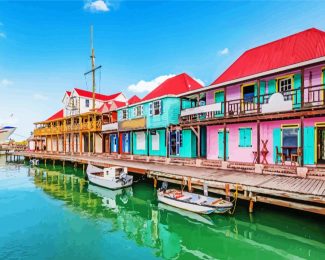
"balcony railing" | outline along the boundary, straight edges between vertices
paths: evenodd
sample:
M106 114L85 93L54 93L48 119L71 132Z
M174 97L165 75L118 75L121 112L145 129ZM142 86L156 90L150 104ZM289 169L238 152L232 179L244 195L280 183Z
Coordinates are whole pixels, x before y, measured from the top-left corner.
M102 130L103 132L108 131L117 130L118 128L118 123L116 122L112 123L110 123L104 124L102 126Z
M221 102L216 106L209 105L196 107L182 110L181 112L180 119L181 123L189 123L203 121L214 120L218 118L228 117L243 116L276 112L281 112L293 110L299 110L303 106L306 108L310 107L325 106L324 96L325 84L314 86L304 88L304 100L302 100L301 88L278 93L266 94L260 95L260 97L255 96L248 99L241 99L229 100L225 103Z
M90 132L97 131L101 131L102 129L101 121L89 121L91 122L78 123L66 125L56 126L43 127L35 129L34 131L34 135L36 136L47 135L55 135L67 133L77 132L90 131Z

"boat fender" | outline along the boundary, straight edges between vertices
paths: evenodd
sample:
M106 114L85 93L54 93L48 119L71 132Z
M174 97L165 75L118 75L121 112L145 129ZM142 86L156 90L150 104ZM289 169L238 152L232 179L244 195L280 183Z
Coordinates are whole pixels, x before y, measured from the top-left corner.
M175 199L179 199L179 198L183 197L183 195L181 191L178 191L174 193L174 197Z

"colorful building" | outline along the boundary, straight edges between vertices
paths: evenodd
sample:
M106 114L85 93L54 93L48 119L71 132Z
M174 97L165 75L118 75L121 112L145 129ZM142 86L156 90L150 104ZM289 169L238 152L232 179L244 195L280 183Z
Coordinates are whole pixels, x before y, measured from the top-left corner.
M47 119L43 121L35 123L34 137L46 139L43 150L50 152L61 153L102 153L103 149L102 130L102 112L98 111L99 108L104 109L104 105L112 103L112 102L125 104L127 100L122 93L118 93L111 95L106 95L95 93L95 110L92 109L93 105L93 92L75 88L71 91L66 91L62 100L63 108Z
M183 131L178 127L173 127L179 125L180 106L180 98L177 96L182 93L203 88L198 82L184 73L168 79L161 84L142 99L141 101L130 103L126 106L118 110L118 130L120 133L120 144L124 147L130 147L126 152L136 155L140 155L174 157L196 157L196 138L192 131L187 130Z
M325 32L315 29L310 29L246 51L223 73L209 86L205 88L189 92L181 96L182 100L190 102L191 107L182 107L180 121L180 128L185 129L199 129L206 126L207 159L255 163L277 163L296 160L302 165L325 164L325 109L324 105L325 37Z

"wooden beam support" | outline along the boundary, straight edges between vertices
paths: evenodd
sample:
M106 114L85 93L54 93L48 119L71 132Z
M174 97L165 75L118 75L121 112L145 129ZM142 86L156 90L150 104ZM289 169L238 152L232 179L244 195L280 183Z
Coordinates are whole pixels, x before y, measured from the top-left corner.
M258 119L257 124L257 163L260 164L260 155L261 151L260 146L261 141L260 138L260 122Z
M227 145L227 137L226 139L227 134L226 123L224 123L223 132L224 133L223 138L223 143L224 149L223 153L224 152L223 156L223 160L226 161L227 161L227 149L226 151Z
M304 101L305 92L304 94L305 89L304 85L305 86L304 80L305 76L304 78L305 69L303 67L301 70L301 92L300 90L301 94L301 108L305 107L304 106L305 100ZM298 97L297 98L298 100Z
M301 153L301 157L300 166L303 166L304 164L304 118L303 115L300 119L300 139ZM300 158L297 158L297 162L298 160Z

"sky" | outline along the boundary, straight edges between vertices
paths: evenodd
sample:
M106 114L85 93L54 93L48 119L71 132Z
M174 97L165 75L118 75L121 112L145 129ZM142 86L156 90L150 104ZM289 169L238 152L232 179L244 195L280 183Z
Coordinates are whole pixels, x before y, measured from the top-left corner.
M207 86L211 83L246 50L297 32L314 27L325 31L325 1L181 1L138 1L134 0L116 1L95 0L91 1L74 0L66 1L24 1L0 0L0 125L13 125L19 127L12 138L19 140L28 137L34 127L33 122L44 120L62 108L62 99L65 91L75 87L89 89L91 85L90 78L85 78L83 73L90 69L90 26L94 25L94 43L96 58L96 65L102 65L102 69L97 75L97 91L106 94L110 94L122 91L128 98L135 94L142 97L168 77L185 72Z

